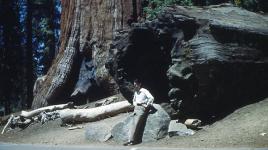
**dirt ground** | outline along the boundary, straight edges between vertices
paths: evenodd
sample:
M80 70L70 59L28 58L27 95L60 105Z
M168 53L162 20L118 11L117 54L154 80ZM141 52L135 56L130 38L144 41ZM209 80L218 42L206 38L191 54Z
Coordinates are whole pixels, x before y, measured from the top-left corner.
M196 134L192 136L174 137L162 139L155 142L138 144L137 146L169 147L184 148L193 148L230 147L268 147L268 97L266 99L260 102L246 106L237 110L223 119L214 123L214 124L208 126L204 126L202 130L199 130ZM68 127L61 127L61 121L59 120L51 121L42 125L40 123L31 125L27 128L23 130L17 129L9 131L0 136L0 142L17 143L37 144L64 145L72 144L73 145L120 145L123 143L117 143L111 140L107 142L94 142L85 139L85 129L88 124L103 124L101 123L109 124L118 122L130 114L125 113L109 118L95 122L79 124L77 125L85 127L81 129L68 130ZM3 126L1 126L0 129L2 130Z

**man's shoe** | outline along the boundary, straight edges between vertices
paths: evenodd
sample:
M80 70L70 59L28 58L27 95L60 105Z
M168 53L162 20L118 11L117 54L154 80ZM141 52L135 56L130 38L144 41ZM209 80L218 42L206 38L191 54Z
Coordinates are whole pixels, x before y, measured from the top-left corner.
M130 142L127 142L123 144L125 146L129 146L134 145L136 144L132 141L128 141Z

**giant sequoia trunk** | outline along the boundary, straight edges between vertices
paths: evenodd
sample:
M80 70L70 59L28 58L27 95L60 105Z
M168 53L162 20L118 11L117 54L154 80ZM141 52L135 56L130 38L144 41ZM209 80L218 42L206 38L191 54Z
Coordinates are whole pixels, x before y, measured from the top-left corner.
M53 63L47 74L47 76L40 89L37 89L37 93L32 104L32 108L36 108L48 105L60 103L67 101L70 95L75 102L80 103L77 99L81 98L80 95L88 94L92 86L101 87L101 90L96 91L92 91L89 93L89 97L94 97L100 91L99 95L112 94L119 92L116 84L109 75L104 65L108 56L108 51L111 42L114 36L115 31L121 29L128 27L127 23L133 14L137 14L139 9L137 7L141 0L134 1L132 0L96 0L92 1L84 0L76 0L74 1L62 1L62 6L63 8L61 20L61 37L60 39L61 43L59 53Z
M63 2L63 6L69 11L67 12L63 12L63 16L67 18L61 19L66 23L66 27L62 29L61 48L59 54L56 59L50 70L48 71L46 80L43 82L43 86L38 91L34 98L32 105L33 108L37 108L43 106L51 104L56 103L55 100L61 100L67 97L67 93L66 92L70 91L70 87L68 86L75 76L74 70L75 64L78 64L78 58L80 27L80 1L73 1L67 2Z

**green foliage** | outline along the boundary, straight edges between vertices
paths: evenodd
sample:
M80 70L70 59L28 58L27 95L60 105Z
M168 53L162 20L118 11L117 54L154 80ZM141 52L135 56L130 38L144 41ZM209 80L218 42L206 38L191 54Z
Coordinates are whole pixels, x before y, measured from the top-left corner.
M267 4L268 4L267 0L234 0L234 4L237 6L242 7L248 10L253 11L262 11L267 12Z
M242 7L243 7L252 11L256 11L257 7L257 3L256 0L242 0Z
M149 3L147 7L144 7L144 13L146 14L146 18L150 20L156 18L157 14L158 14L163 11L164 8L168 6L177 5L190 6L194 5L203 6L210 5L214 5L227 2L231 2L235 4L237 6L242 7L248 10L253 11L259 11L268 12L268 0L148 0Z
M163 8L169 6L176 5L191 6L193 5L192 0L149 0L149 4L148 7L145 7L144 10L147 19L151 20L155 18L156 18L157 14L158 14L163 11Z
M241 6L242 1L240 0L234 0L234 4L237 6Z

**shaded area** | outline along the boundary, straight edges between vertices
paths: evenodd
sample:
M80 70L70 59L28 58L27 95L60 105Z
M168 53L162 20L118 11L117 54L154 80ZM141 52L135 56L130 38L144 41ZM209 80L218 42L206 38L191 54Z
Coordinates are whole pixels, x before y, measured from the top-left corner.
M170 42L170 39L164 39L167 41L161 41L150 28L134 28L131 32L127 38L129 42L122 50L119 58L115 58L118 66L112 66L112 60L106 65L110 70L111 73L115 75L118 82L123 95L131 101L132 99L131 85L135 78L138 78L142 82L144 87L149 89L155 97L156 102L167 100L167 89L168 85L167 78L165 75L166 70L168 69L169 59L168 53L164 50L168 50L160 43ZM127 83L124 83L124 79L127 79ZM121 41L117 42L120 46ZM124 89L127 84L126 90Z
M156 96L157 102L161 102L170 103L164 105L170 114L177 118L192 117L196 117L209 122L225 116L240 107L260 100L268 96L266 90L268 87L268 60L266 51L268 34L267 25L268 24L267 17L234 7L224 5L204 8L195 7L187 9L182 7L168 8L154 20L149 22L134 24L130 31L121 31L115 39L112 47L110 50L110 61L106 64L111 74L119 84L120 90L125 97L131 101L132 95L131 83L135 77L142 78L147 88Z

